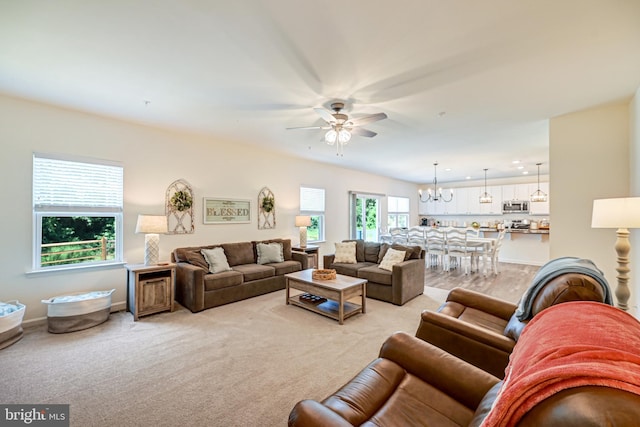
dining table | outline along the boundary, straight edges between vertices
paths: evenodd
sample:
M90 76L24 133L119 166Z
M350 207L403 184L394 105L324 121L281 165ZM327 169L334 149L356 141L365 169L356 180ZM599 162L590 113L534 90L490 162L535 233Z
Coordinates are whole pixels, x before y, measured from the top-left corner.
M477 263L480 255L482 255L482 271L485 276L487 273L487 261L493 265L490 259L493 255L493 249L497 241L497 238L477 237L471 237L467 236L467 247L470 253L476 255L471 259L476 258L476 267L478 267Z

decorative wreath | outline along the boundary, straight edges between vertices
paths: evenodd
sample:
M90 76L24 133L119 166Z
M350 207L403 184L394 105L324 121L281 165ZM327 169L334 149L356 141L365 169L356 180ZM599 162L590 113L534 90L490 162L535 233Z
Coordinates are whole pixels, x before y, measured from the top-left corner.
M178 211L182 212L191 208L193 201L191 196L188 191L181 190L175 192L173 196L171 197L170 202L171 206Z
M262 201L262 209L266 212L270 212L273 210L275 202L273 197L264 197Z

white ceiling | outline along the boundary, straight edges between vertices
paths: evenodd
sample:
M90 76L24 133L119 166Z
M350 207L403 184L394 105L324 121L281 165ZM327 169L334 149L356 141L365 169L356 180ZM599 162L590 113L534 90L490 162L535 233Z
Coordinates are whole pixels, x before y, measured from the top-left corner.
M541 173L548 172L548 118L605 103L629 99L640 85L640 0L337 0L55 0L4 0L0 2L0 93L26 98L142 123L208 134L222 140L258 145L293 155L420 183L433 181L433 162L438 161L439 182L463 181L467 175L479 180L487 167L489 179L522 174L511 162L520 159L531 173L536 173L535 162L543 162ZM288 130L284 128L323 124L312 107L327 106L334 100L345 100L347 113L353 117L385 111L390 118L365 126L379 135L372 139L355 136L339 158L333 148L321 142L322 130Z

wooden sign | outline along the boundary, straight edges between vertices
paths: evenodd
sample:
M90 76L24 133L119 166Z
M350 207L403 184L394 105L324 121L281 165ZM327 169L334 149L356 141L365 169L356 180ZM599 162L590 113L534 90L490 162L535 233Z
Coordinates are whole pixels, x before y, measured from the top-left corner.
M251 223L251 215L250 200L207 198L205 197L203 204L204 211L203 224L246 223Z

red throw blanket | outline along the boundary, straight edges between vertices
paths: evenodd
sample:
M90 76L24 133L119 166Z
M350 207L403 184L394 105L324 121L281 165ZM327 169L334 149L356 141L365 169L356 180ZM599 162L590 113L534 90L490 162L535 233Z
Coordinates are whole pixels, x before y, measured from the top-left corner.
M493 407L480 427L513 427L535 405L554 394L565 389L589 385L604 386L623 390L640 395L640 322L624 311L601 303L580 301L559 304L546 309L533 318L525 328L510 358L503 385Z

